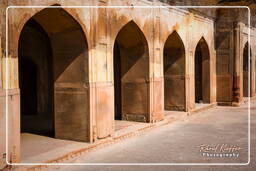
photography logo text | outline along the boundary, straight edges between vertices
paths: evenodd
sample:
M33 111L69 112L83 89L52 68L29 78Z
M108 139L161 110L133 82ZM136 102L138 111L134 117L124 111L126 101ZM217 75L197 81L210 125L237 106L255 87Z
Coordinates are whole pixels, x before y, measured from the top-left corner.
M238 158L239 156L239 152L242 148L237 145L225 144L221 144L211 145L201 144L203 145L199 145L198 147L202 156L205 157L221 157L219 158L226 157L230 157L228 158L234 157Z

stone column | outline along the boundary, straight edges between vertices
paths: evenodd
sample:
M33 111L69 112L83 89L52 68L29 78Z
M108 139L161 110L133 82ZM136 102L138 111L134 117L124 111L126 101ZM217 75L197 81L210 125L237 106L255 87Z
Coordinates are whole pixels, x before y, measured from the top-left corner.
M234 59L233 82L233 92L232 105L234 106L238 106L242 100L243 94L242 79L243 81L242 67L241 50L241 23L238 23L235 28L234 31Z
M100 8L98 9L91 9L91 30L93 30L91 33L92 47L91 45L89 64L89 71L90 99L91 103L90 104L91 127L91 131L92 141L96 141L98 139L105 138L114 134L114 97L113 74L113 70L112 51L113 47L110 45L109 30L108 8ZM98 3L100 4L93 4L103 6L107 4L104 0Z
M186 56L186 89L186 102L187 106L186 111L190 111L194 109L195 109L195 88L194 67L194 54L192 49L189 49Z
M188 112L194 109L195 109L195 77L194 73L195 67L194 61L195 63L195 49L192 48L196 46L192 46L194 37L192 36L194 35L189 33L194 32L193 29L193 25L194 15L191 13L189 13L188 17L190 22L188 26L187 26L188 28L186 34L186 47L189 47L186 49L185 56L185 81L186 99L186 111L188 111Z
M152 27L153 25L153 35L152 39L153 43L153 49L149 51L150 55L150 66L151 64L154 66L149 68L153 68L153 74L150 74L151 77L150 80L150 122L154 122L162 120L164 117L164 93L163 66L163 46L161 49L160 44L160 21L161 23L160 16L160 9L159 8L155 9L152 9L154 14L152 17L153 22Z
M216 52L212 47L210 50L210 103L216 103L217 86L216 73ZM214 45L210 46L213 47L214 47ZM213 35L212 37L214 37Z
M2 86L2 65L3 67L2 60L2 56L1 39L1 34L0 36L0 138L1 136L0 143L0 169L4 168L6 164L5 159L6 154L5 150L6 134L6 128L5 130L6 125L5 123L6 119L4 111L5 107L5 93Z
M16 54L15 56L15 51L10 48L13 43L12 37L9 36L18 31L10 28L11 24L9 24L8 37L9 35L8 44L8 53L6 56L6 48L5 25L3 23L0 28L0 88L0 170L7 164L6 160L10 163L16 163L20 161L20 117L19 112L20 106L19 99L20 101L18 82L18 59ZM8 122L7 132L8 131L7 137L8 139L8 148L6 152L6 127ZM7 22L12 23L11 16ZM5 23L5 18L0 18L4 20L2 21ZM3 9L6 5L8 4L4 4Z
M19 110L20 98L18 84L18 62L17 58L11 58L10 56L7 58L2 58L2 64L0 68L2 71L0 74L2 74L2 87L0 90L0 116L1 144L0 151L2 156L8 157L8 162L15 163L20 161L20 119ZM8 132L8 150L6 155L5 141L6 133L5 135L6 127ZM8 125L5 124L8 122ZM6 100L7 97L7 102Z
M252 72L251 79L251 95L252 97L256 95L255 88L256 88L255 81L256 81L255 78L256 74L255 73L256 70L255 69L256 66L255 65L256 58L255 60L255 54L253 50L254 50L254 38L255 37L251 36L251 44L250 42L251 46L250 44L251 52L250 51L251 55L250 53L251 57L251 74ZM253 31L251 28L251 35L253 35Z

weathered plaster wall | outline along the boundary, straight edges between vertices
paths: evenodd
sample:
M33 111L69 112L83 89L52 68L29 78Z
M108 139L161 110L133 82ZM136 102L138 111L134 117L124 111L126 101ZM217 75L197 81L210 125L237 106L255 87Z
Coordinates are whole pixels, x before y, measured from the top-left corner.
M239 23L240 30L239 28L240 34L240 38L239 36L240 41L239 48L240 49L239 51L240 67L239 67L241 75L241 95L242 97L255 96L255 72L255 64L256 58L255 54L256 34L255 28L250 28L250 31L249 28L249 27L242 23ZM250 58L247 62L247 65L250 65L250 73L248 72L244 72L243 68L244 62L244 52L247 51L249 58L249 50L250 52ZM246 96L243 92L244 87L242 86L246 86L247 88L245 89L249 89L250 88L250 91L246 90L248 92ZM249 81L248 77L252 77L250 79L250 87L248 85ZM250 49L244 49L246 48L246 43L248 43L248 45L247 47ZM243 78L245 75L246 79ZM249 38L249 34L250 36L250 41ZM245 81L248 80L247 82Z
M55 111L59 129L69 133L58 137L63 138L94 141L98 139L113 135L114 127L114 92L113 55L114 43L119 32L128 22L133 21L144 35L148 45L148 73L143 74L145 89L143 113L147 122L154 122L163 119L164 99L163 49L165 41L170 34L176 31L180 37L185 47L185 67L184 71L185 97L185 110L189 111L195 108L195 81L194 64L195 50L199 40L203 37L208 45L210 57L210 74L209 101L214 104L217 92L217 102L229 103L242 101L243 93L242 55L244 46L247 41L248 29L244 24L234 24L241 20L246 24L246 14L241 10L234 12L228 12L231 16L224 10L217 11L213 10L198 9L192 13L185 10L173 9L142 9L136 8L124 9L71 9L64 9L77 21L82 28L88 44L88 57L82 57L70 67L68 74L64 74L56 83L56 96L57 105L65 109L66 115L62 115L60 110ZM8 89L9 109L9 139L10 161L14 162L19 161L19 137L20 133L19 126L20 122L18 73L18 41L21 30L28 19L42 9L9 9L9 52L6 59L5 55L5 22L0 23L0 36L1 40L0 47L0 56L2 63L0 67L0 157L0 168L4 166L5 148L5 90ZM5 21L5 9L7 5L43 5L47 6L58 4L62 6L69 5L129 5L167 5L157 1L135 0L103 0L99 1L93 0L88 1L64 0L33 1L29 0L0 1L0 13L1 21ZM77 118L67 114L73 112L72 108L77 108L78 103L87 106L79 112L81 127L85 134L73 137L74 132L68 132L70 128L65 127L61 121L76 120ZM255 69L255 50L256 46L255 29L251 29L252 65L252 72L251 91L253 96L256 88ZM216 4L215 0L207 1L202 0L198 1L180 1L167 3L179 5L205 5ZM216 19L215 32L216 34L214 38L214 21L195 14L196 13ZM64 55L62 47L54 53L60 58ZM53 40L65 40L69 37L56 37L52 35ZM67 96L70 89L75 87L74 95ZM83 97L75 96L79 89L83 91ZM216 56L214 45L217 51L217 86L216 83ZM7 76L10 81L7 85L6 81L6 68L10 69ZM70 98L75 106L68 106ZM46 25L50 23L45 19L41 19ZM83 68L85 72L78 72L79 68ZM84 73L77 77L77 73ZM73 79L80 77L79 81Z
M216 21L215 37L216 41L216 49L217 53L216 57L217 61L217 99L218 103L223 104L230 104L236 105L240 104L243 100L243 53L245 44L248 40L248 26L238 20L246 22L248 11L247 9L223 9L218 11L218 18ZM251 69L252 73L251 82L251 95L255 95L255 57L256 56L252 55L252 64ZM250 36L251 38L251 47L255 46L255 32L252 27ZM240 14L243 12L245 14L242 18ZM252 48L252 54L254 54L254 49Z
M148 60L149 72L143 75L145 81L147 96L144 101L147 107L144 112L147 122L154 122L163 119L164 102L163 79L163 49L165 41L172 32L176 31L179 35L185 47L185 69L184 73L185 85L185 110L189 111L195 108L194 71L194 59L196 46L201 38L204 38L209 49L210 59L210 103L216 102L216 78L214 40L214 22L210 19L195 15L185 10L162 8L147 8L143 9L139 8L106 9L102 8L96 9L76 9L66 8L65 10L78 22L82 29L86 38L88 46L88 57L83 58L89 65L83 65L88 71L88 78L85 73L82 86L87 89L88 96L83 102L88 104L88 111L82 111L83 115L79 119L88 123L88 130L84 130L88 133L88 140L92 142L100 138L104 138L113 135L114 129L114 92L113 55L114 43L121 28L131 21L135 23L144 35L148 45ZM10 83L8 88L5 83L3 88L18 92L18 53L17 49L20 32L27 20L42 9L8 9L9 17L9 43L8 45L9 49L8 58L5 58L12 67L9 67L10 73L9 77ZM90 1L77 1L73 0L67 1L62 0L36 1L23 0L21 1L11 0L7 5L42 5L49 6L57 3L62 6L69 5L129 5L166 5L159 2L127 0L125 1L114 0L110 1L105 0L101 1L92 0ZM17 139L12 141L12 155L10 161L18 161L19 157L19 115L19 95L17 94L14 106L10 105L11 109L16 109L9 115L15 118L9 125L15 125L15 129L11 130L10 136ZM75 86L71 80L74 78L72 74L64 78L59 82L57 87L64 84L73 87ZM60 96L55 100L61 105L66 104L67 99ZM77 73L77 69L78 63L73 66L70 65L73 74ZM60 128L64 130L63 123L57 123ZM74 139L73 135L69 135L68 139ZM42 19L43 24L48 24L47 21ZM77 103L81 102L81 98L77 98ZM73 110L64 111L71 114ZM62 92L67 90L63 87L61 87ZM64 116L55 115L61 119ZM56 52L61 56L63 54ZM2 72L6 69L3 67ZM13 156L16 156L14 160Z

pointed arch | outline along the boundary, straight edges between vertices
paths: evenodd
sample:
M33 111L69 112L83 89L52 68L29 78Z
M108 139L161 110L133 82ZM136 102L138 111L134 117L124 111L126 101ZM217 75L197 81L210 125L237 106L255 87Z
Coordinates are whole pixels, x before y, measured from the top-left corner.
M202 37L197 44L195 51L195 73L195 102L198 103L210 103L210 54L209 47L204 37Z
M144 32L137 22L132 19L133 20L129 20L128 22L123 23L118 27L120 28L116 30L118 31L112 36L116 38L117 38L120 33L121 35L121 31L125 31L124 30L128 25L128 27L131 26L135 28L136 28L136 29L141 35L144 40L145 38L145 42L149 42L148 41L147 37L146 37Z
M146 48L148 47L147 39L146 38L143 32L137 24L132 20L131 20L120 29L116 37L115 41L118 41L118 43L126 47L127 48L136 46L138 43L142 45ZM133 35L137 37L139 39L133 39L130 37L128 36ZM124 41L126 40L129 40L129 42ZM130 34L125 34L125 33L129 33ZM120 38L121 37L123 38Z
M114 77L115 99L115 119L122 120L129 120L147 122L149 119L148 109L149 103L149 97L148 84L146 80L150 79L149 78L149 56L148 43L143 33L138 26L133 20L124 25L117 35L115 40L114 47Z
M21 91L21 101L22 131L27 132L56 137L56 138L83 141L89 141L89 112L88 89L83 86L88 81L88 47L87 40L81 25L63 8L45 8L36 13L27 21L23 27L19 37L18 49L19 65L19 76ZM36 93L37 99L34 111L27 109L28 116L23 112L25 107L23 104L32 100L26 98L31 96L30 91L25 91L24 87L30 83L34 85ZM36 74L32 77L37 80L32 83L28 76L26 76L24 71L30 63L34 63L34 67L37 72L28 74ZM33 114L33 118L29 115ZM76 130L72 129L76 126ZM33 61L29 63L26 61Z
M165 41L164 47L167 47L171 45L166 44L172 40L174 40L178 41L178 45L177 43L176 46L180 45L180 47L182 47L185 51L185 46L181 37L177 31L175 29L172 33L171 31L171 35L170 33ZM174 41L173 44L175 43Z
M42 8L28 9L28 12L24 13L23 13L19 16L17 16L19 21L18 26L18 28L15 33L15 36L19 37L19 34L20 36L22 30L27 22L32 18L38 14L42 12L44 13L46 10L50 10L55 9L60 10L67 14L70 18L71 16L76 23L81 27L83 31L84 37L87 40L89 38L88 34L88 30L86 27L86 26L79 16L79 15L75 10L68 8L62 8L61 4L56 3L54 4L48 6L50 7ZM13 7L11 6L6 9L10 10L15 7ZM18 46L18 41L15 41L15 46ZM56 8L51 8L52 6L56 6ZM87 44L89 48L89 40L87 43ZM16 57L16 53L15 51L15 55ZM14 50L16 50L15 48Z
M163 55L164 59L163 67L164 71L163 70L164 76L164 106L165 110L185 110L185 102L186 104L185 95L185 78L184 80L185 74L185 47L182 40L176 31L173 32L173 33L169 35L164 45Z

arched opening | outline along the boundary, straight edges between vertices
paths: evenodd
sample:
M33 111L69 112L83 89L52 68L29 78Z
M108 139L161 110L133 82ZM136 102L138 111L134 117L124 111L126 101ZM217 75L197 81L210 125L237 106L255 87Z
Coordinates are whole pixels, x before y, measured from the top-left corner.
M196 47L195 54L195 66L194 70L195 78L195 103L210 103L210 55L208 46L204 38L201 38Z
M53 90L52 65L53 63L52 58L51 43L47 34L40 24L32 18L25 24L20 36L18 52L19 54L19 80L21 96L21 104L20 108L21 112L21 132L25 132L32 133L49 136L54 136L54 129L53 125L54 120L53 109Z
M249 78L251 82L252 78L251 80L252 73L250 68L250 72L249 70L249 64L251 68L252 64L251 66L252 59L251 56L251 47L250 49L249 45L247 41L246 43L243 50L243 96L246 97L252 96L251 95L251 91L249 91ZM249 53L249 49L250 51L250 56Z
M82 28L76 20L62 8L45 8L30 18L25 24L20 34L18 51L19 63L19 81L21 101L21 133L30 133L59 138L82 141L89 141L89 114L88 89L84 86L88 79L88 48L86 39Z
M164 109L167 110L185 110L185 48L183 43L180 37L175 30L167 39L164 46L164 68Z
M137 25L132 21L131 21L122 28L119 32L115 40L114 49L114 73L115 107L115 120L122 120L137 121L146 122L149 120L148 113L148 104L149 100L148 93L148 85L147 81L149 78L149 58L148 45L146 39L144 35Z

